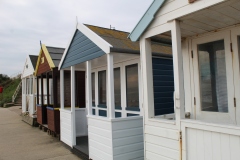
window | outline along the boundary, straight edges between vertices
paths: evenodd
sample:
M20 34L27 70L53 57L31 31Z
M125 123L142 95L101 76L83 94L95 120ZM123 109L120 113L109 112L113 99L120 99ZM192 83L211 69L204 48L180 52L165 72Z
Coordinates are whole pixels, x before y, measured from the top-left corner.
M121 109L121 81L120 72L120 68L115 68L114 71L114 87L115 103L115 108L117 109Z
M106 71L101 71L99 72L98 73L98 92L99 102L99 106L97 107L101 107L106 108Z
M139 97L138 80L138 66L137 64L133 64L133 65L126 66L126 88L127 106L127 110L139 110Z
M201 111L220 112L228 112L228 94L227 87L226 66L225 52L224 45L224 40L219 40L221 41L216 41L208 43L198 45L199 68L200 82L201 105Z
M92 106L95 106L95 73L92 73Z

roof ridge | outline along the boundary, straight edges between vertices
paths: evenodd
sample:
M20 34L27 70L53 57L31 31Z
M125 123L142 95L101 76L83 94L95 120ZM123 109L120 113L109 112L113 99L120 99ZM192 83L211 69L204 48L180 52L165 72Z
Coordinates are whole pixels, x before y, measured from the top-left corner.
M46 47L59 49L64 49L66 48L58 47L46 46Z
M83 25L96 27L109 30L114 31L123 32L129 34L130 32L119 30L107 28L93 25L87 24L85 24Z

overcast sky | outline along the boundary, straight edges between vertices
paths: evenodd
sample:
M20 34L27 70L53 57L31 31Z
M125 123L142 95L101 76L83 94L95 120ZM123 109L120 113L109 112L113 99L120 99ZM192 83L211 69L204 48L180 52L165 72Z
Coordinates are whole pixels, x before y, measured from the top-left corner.
M131 32L131 31L152 2L152 0L0 0L0 74L14 75L15 73L22 72L27 55L38 55L40 50L40 39L44 45L48 46L61 47L65 48L71 37L76 24L76 15L79 23L89 24L109 28L111 24L115 29L125 31Z

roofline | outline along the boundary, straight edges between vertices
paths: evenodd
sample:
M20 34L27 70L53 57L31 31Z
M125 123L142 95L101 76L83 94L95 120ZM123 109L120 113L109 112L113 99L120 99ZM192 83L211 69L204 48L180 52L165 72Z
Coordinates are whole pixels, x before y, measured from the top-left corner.
M44 51L44 53L45 55L48 63L52 71L52 68L56 67L55 66L49 53L45 45L43 44L42 43L38 58L35 70L34 71L34 75L37 76L37 73L40 62L41 56Z
M129 32L116 29L112 29L104 27L97 26L88 24L85 24L83 25L96 27L100 28L114 31L123 32L129 34Z
M83 24L82 23L78 23L74 31L73 35L70 41L70 42L64 52L64 55L63 55L59 65L58 69L61 70L63 62L64 62L65 58L70 46L73 39L77 30L79 30L81 32L87 37L100 48L107 54L110 53L110 48L114 47L106 41L89 28Z
M154 0L142 17L132 31L129 35L128 38L129 38L134 42L138 41L140 37L144 32L153 20L156 13L162 6L166 0Z

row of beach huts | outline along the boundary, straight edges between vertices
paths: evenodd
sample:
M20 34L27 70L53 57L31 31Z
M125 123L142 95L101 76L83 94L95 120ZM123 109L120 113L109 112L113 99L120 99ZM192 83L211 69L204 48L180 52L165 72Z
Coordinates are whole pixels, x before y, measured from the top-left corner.
M38 123L40 127L47 129L50 134L59 135L60 140L87 159L98 160L224 160L238 160L240 156L240 30L240 0L154 0L131 33L89 25L79 23L74 30L70 42L63 48L50 47L41 44L39 55L29 55L26 60L22 75L22 110L23 120L32 125Z

